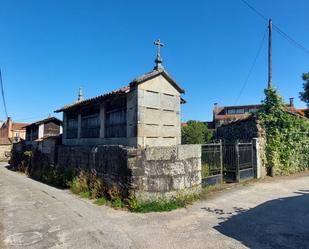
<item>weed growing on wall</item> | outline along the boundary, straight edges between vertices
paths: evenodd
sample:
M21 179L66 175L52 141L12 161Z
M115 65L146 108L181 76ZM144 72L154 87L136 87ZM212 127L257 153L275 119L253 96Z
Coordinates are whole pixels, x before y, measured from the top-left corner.
M262 109L257 114L262 126L266 132L266 157L269 173L271 175L285 175L305 170L309 168L309 123L308 119L300 117L289 112L283 102L282 98L275 89L271 88L265 90L266 97L264 101Z

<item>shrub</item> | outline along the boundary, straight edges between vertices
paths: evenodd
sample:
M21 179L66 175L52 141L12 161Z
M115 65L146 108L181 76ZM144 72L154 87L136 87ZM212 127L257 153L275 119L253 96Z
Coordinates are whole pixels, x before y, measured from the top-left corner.
M271 88L264 91L266 96L262 109L257 114L262 125L266 132L266 146L265 150L266 154L266 161L270 176L271 175L285 175L297 172L309 168L309 122L307 119L299 117L288 112L284 106L282 98L275 89Z
M76 194L78 194L82 192L88 192L89 190L89 178L86 172L82 170L83 171L80 171L79 175L73 178L73 179L69 184L69 186L72 192Z

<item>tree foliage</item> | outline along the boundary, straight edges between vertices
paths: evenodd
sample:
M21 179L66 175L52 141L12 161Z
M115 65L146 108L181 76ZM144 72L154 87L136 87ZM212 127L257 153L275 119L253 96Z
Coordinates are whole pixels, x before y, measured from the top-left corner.
M202 122L191 120L187 122L187 126L182 127L182 144L202 144L207 142L211 139L213 135L206 124Z
M305 102L306 103L307 103L308 108L309 106L309 71L308 73L304 73L302 76L303 82L304 80L303 85L304 92L300 92L300 96L301 100Z
M293 173L309 168L309 120L292 114L286 111L282 98L275 89L271 88L265 90L266 97L264 101L263 106L257 115L262 125L266 132L266 158L268 167L274 174L281 175Z

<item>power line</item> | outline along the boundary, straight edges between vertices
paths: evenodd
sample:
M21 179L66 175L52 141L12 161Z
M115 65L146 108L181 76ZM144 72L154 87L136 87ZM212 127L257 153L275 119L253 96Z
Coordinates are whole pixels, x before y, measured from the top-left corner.
M6 118L8 118L8 114L7 109L5 98L3 83L2 78L1 67L0 70L0 80L1 88L3 103L6 116Z
M305 47L290 36L277 26L278 25L273 24L274 30L278 32L281 36L287 40L293 45L297 48L300 49L308 55L309 55L309 50ZM253 11L264 20L267 21L268 21L268 18L255 8L250 4L249 4L247 0L241 0L245 5Z
M287 40L292 44L302 50L309 55L309 50L299 43L292 38L278 27L279 26L273 25L275 30L283 37Z
M247 4L247 8L248 7L252 10L263 19L266 21L268 21L268 18L266 17L260 12L251 5L245 0L241 0L246 6Z
M250 68L246 78L244 82L237 98L236 97L235 105L236 105L242 94L247 84L252 73L258 58L263 47L265 39L267 32L267 28L264 32L263 37L260 44L256 55Z

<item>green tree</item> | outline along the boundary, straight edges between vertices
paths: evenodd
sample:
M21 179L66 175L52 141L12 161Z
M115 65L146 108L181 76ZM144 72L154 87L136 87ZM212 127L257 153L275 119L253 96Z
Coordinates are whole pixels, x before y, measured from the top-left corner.
M308 108L309 106L309 71L308 73L304 73L302 76L303 82L304 80L303 85L304 92L300 92L300 99L306 103L307 103Z
M182 144L202 144L207 142L211 139L213 135L211 131L210 131L205 123L193 120L191 120L187 122L187 126L182 127Z

